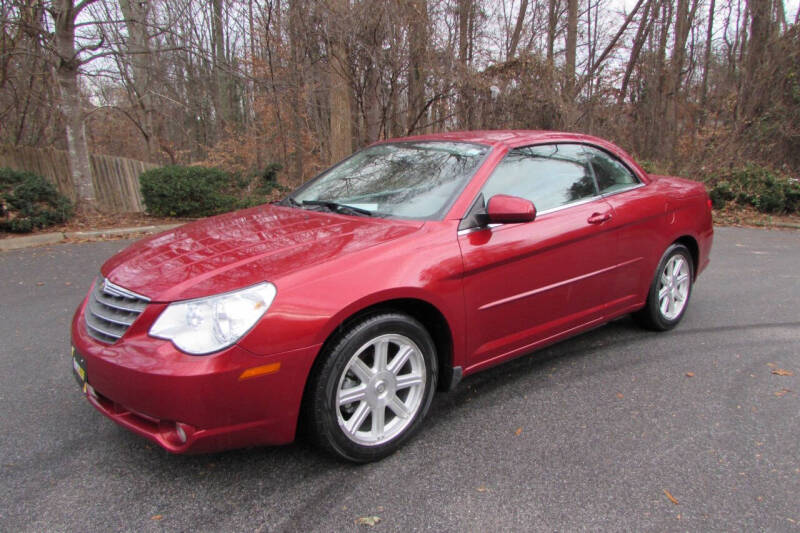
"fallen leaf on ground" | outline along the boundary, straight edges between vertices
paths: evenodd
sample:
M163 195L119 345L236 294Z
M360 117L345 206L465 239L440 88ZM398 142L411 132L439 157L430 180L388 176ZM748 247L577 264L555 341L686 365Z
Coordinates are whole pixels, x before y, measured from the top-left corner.
M367 516L365 517L360 517L355 520L355 525L365 525L371 527L375 526L377 524L381 521L381 518L377 516Z
M617 393L616 396L619 399L623 399L624 397L625 396L621 393Z
M518 436L520 436L522 432L522 426L515 431L515 435Z
M163 515L159 514L158 514L151 517L151 520L155 521L159 521L163 519Z
M665 489L663 489L663 491L666 496L673 504L678 505L679 502L678 501L675 497L673 497L669 491Z
M784 396L786 393L791 392L789 389L784 388L779 391L775 392L774 394L779 397Z
M476 490L479 492L487 492L488 490L488 488L484 486L479 486Z
M37 282L36 285L39 286L44 286L45 284L45 282Z
M793 371L789 370L781 369L776 369L771 371L771 373L776 375L783 376L792 376L794 375Z
M696 375L692 372L687 372L686 375L687 377L691 377L690 378L695 376Z

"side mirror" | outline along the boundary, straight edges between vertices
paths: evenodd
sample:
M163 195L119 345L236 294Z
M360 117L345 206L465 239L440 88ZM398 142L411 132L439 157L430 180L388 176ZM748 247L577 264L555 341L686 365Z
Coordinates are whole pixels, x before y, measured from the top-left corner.
M529 200L514 196L500 194L490 197L487 207L488 223L521 223L533 221L536 215L536 210L534 204Z

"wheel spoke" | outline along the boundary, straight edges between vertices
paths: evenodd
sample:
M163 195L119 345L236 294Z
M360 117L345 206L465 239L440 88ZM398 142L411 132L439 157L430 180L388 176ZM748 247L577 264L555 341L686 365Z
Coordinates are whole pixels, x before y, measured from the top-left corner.
M374 345L374 363L373 368L375 373L380 372L386 370L387 365L388 347L389 343L385 340L381 340Z
M372 436L377 439L383 438L385 427L385 406L380 404L377 408L372 411Z
M351 388L340 390L338 396L338 401L340 406L364 399L366 395L366 384L361 384Z
M683 267L684 261L682 258L678 257L674 258L674 263L672 269L672 274L673 278L677 277L680 273Z
M670 296L668 291L660 301L660 308L662 315L667 315L669 311L670 300Z
M667 294L668 294L669 290L667 286L662 286L658 293L659 302L661 302Z
M416 374L406 374L397 377L396 384L396 389L399 390L422 384L423 381L421 376Z
M410 346L402 346L398 352L393 358L387 369L396 375L403 367L408 360L413 350Z
M348 433L354 436L364 422L366 418L370 413L371 409L366 401L361 401L353 414L345 423L345 427Z
M406 407L404 403L394 394L387 404L387 405L397 416L405 419L409 417L411 413Z
M352 362L349 368L359 379L362 383L366 383L373 376L375 372L371 369L357 356Z

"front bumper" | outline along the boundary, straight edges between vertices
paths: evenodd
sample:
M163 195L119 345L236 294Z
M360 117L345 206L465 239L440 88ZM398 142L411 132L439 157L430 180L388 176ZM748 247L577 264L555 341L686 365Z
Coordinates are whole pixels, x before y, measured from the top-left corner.
M201 453L254 445L284 444L293 441L305 382L320 345L264 356L254 354L236 345L212 355L192 356L179 351L170 342L147 336L147 328L163 309L165 305L151 304L117 343L110 345L100 343L87 335L84 323L85 300L73 317L71 332L73 347L85 360L88 384L85 392L89 402L102 413L121 425L175 453ZM270 364L273 372L242 379L243 371Z

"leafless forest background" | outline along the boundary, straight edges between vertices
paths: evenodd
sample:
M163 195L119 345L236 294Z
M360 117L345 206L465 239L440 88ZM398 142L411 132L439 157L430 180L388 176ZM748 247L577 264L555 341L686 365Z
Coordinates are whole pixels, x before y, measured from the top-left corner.
M272 163L282 164L281 181L295 186L326 165L377 139L420 133L467 129L524 128L578 131L610 138L657 170L701 177L720 168L755 163L788 175L800 174L800 11L788 13L782 0L638 0L625 8L616 0L118 0L0 0L0 144L66 149L81 199L91 201L89 153L116 155L162 164L199 162L255 175Z

